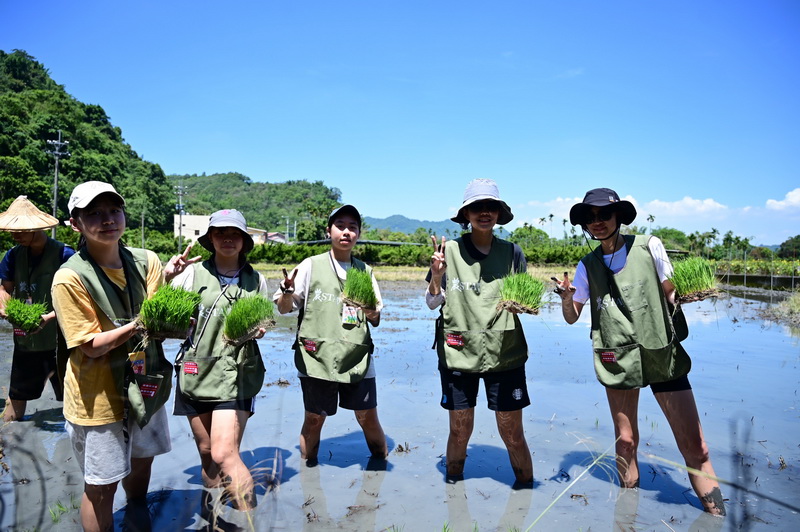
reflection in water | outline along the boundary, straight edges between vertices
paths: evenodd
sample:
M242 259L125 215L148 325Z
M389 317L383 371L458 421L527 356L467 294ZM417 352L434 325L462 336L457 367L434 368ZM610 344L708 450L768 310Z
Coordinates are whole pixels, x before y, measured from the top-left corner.
M448 510L448 530L456 531L464 531L479 530L479 525L471 516L468 504L468 499L465 488L466 483L462 480L450 481L445 482L446 501ZM490 529L505 530L524 530L524 523L529 511L532 499L533 491L529 486L519 489L509 489L509 495L503 515L499 519L496 527Z
M303 529L311 531L330 530L357 530L370 531L375 529L378 505L377 501L382 483L386 475L387 461L383 459L371 458L363 472L362 483L354 502L351 506L347 507L347 513L343 518L336 520L329 515L326 496L321 484L320 475L322 467L318 464L310 467L305 464L301 464L300 477L304 498L304 510L306 517Z

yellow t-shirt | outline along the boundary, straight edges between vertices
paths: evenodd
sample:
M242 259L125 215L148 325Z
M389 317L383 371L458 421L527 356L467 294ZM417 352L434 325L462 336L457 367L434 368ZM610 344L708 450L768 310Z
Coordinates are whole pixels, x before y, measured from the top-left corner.
M52 287L53 305L67 346L71 351L64 382L64 418L78 425L95 426L123 420L123 401L116 387L107 355L96 358L87 357L80 347L93 339L96 334L116 328L96 306L77 273L67 268L61 268L55 274ZM148 260L146 284L148 297L152 296L162 282L162 266L157 254L147 251ZM124 290L127 284L123 269L102 268L111 281Z

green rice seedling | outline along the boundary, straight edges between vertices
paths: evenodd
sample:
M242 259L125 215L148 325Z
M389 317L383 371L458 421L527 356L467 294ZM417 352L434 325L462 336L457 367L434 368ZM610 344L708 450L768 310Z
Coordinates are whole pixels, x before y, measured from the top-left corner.
M348 305L368 309L375 309L377 305L377 299L373 287L371 274L367 271L352 267L347 270L347 274L343 290L342 299Z
M538 314L542 303L542 299L546 289L545 285L540 279L532 277L527 273L523 272L509 275L503 279L498 310L506 310L534 314Z
M223 329L224 340L227 344L238 346L251 339L258 334L259 329L274 325L274 307L272 301L261 295L256 294L239 299L226 311Z
M200 294L166 284L161 286L151 298L143 302L140 311L139 319L146 331L147 338L186 338L191 324L191 319L195 313L201 300Z
M38 328L42 320L41 316L48 312L46 306L40 303L28 304L18 299L11 298L7 301L6 308L6 312L8 321L18 328L28 333Z
M670 280L675 286L678 300L682 302L694 301L698 301L714 295L718 292L717 287L717 281L712 264L708 260L701 257L693 257L675 262L673 275Z

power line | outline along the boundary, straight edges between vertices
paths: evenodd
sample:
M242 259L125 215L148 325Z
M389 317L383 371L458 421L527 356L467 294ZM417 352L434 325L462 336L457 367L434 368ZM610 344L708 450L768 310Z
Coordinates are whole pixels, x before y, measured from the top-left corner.
M53 147L53 148L45 152L54 156L55 160L55 167L53 193L52 208L53 217L58 218L57 213L58 189L58 181L59 161L61 157L69 157L71 153L65 150L69 143L68 141L62 141L62 132L59 128L58 133L58 140L46 140L47 144ZM56 236L56 227L53 227L51 234L54 239Z

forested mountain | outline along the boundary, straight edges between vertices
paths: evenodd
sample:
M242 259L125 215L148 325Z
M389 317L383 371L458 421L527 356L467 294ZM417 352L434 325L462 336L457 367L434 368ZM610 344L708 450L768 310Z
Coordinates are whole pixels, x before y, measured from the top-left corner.
M387 230L391 232L413 234L419 227L430 233L435 235L450 236L454 237L460 234L462 230L458 224L448 219L439 221L434 221L410 219L401 215L393 215L386 218L377 218L365 216L363 221L370 229ZM496 235L502 238L507 238L509 234L503 227L497 226L494 231Z
M11 53L0 51L0 210L4 210L17 195L24 194L46 212L51 212L54 158L45 151L49 148L47 141L57 139L59 129L71 155L61 159L59 170L58 218L67 219L67 203L71 190L76 184L88 180L99 180L112 183L126 199L132 227L138 226L143 209L147 227L171 228L171 216L175 206L172 191L162 170L157 164L145 161L124 141L120 128L114 127L100 105L82 103L71 96L49 76L47 69L24 51L16 50Z
M282 183L252 182L250 178L238 173L225 174L179 175L168 176L172 185L185 187L184 209L187 214L209 214L221 208L233 208L241 211L245 216L249 226L268 230L285 232L288 217L293 240L313 240L324 237L326 220L331 211L342 201L339 189L328 187L321 182L289 181ZM295 221L297 225L297 234L295 238Z

